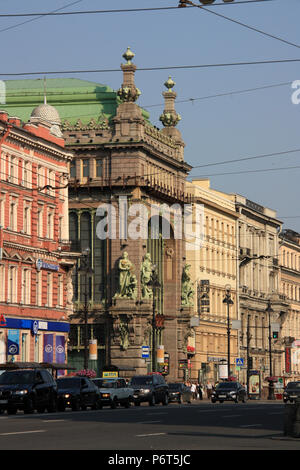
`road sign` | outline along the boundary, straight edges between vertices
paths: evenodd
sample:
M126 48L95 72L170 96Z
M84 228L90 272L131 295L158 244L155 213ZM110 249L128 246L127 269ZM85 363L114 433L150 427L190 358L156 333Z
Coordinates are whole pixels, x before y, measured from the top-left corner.
M243 366L244 364L244 359L242 358L236 358L236 366Z
M149 346L142 346L142 358L146 359L150 357L150 350Z

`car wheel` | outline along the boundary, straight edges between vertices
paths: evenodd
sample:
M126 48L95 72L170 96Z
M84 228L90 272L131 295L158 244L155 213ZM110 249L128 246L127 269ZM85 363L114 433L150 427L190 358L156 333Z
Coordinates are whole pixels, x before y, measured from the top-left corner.
M10 415L15 415L17 413L17 409L15 408L8 408L7 410L7 414Z
M149 402L149 406L155 406L155 396L154 393L151 397L150 401Z
M140 406L140 402L136 401L134 403L135 406Z
M60 412L64 412L65 410L65 406L63 404L59 404L61 405L58 405L58 411Z
M80 409L80 404L78 398L72 405L72 411L79 411Z
M117 401L115 397L114 398L111 403L111 409L116 409L117 407Z
M177 402L178 400L178 404L181 404L182 402L181 396L180 398L178 398Z
M162 405L167 406L169 402L168 396L167 392L164 396L162 403Z
M45 406L39 406L41 407L37 407L37 412L40 413L44 413L45 409Z
M128 397L124 404L125 409L126 408L130 408L131 404L130 398Z
M211 400L212 403L216 403L216 400L214 399Z
M47 409L49 413L53 413L53 412L57 411L57 401L55 397L53 395L50 399L50 401L47 407Z
M26 407L24 409L24 413L27 414L32 414L34 412L34 408L33 401L32 399L28 399L27 404L26 402Z

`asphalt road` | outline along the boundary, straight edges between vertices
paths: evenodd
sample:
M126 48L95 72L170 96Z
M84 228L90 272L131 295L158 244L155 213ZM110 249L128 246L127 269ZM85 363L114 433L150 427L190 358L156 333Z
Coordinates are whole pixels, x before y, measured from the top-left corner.
M300 450L300 439L283 437L284 405L280 402L260 402L212 404L207 401L196 401L191 404L170 404L166 406L158 405L151 407L144 405L128 409L120 408L113 410L106 408L96 411L91 410L75 412L68 410L64 412L25 415L21 412L14 416L0 415L0 450L105 450L115 459L116 451L141 450L195 451L204 450Z

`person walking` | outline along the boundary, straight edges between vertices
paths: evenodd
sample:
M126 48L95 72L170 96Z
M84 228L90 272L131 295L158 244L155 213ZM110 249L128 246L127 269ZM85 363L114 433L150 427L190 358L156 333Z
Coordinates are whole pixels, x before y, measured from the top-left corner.
M196 399L196 384L194 382L191 384L191 388L193 399Z

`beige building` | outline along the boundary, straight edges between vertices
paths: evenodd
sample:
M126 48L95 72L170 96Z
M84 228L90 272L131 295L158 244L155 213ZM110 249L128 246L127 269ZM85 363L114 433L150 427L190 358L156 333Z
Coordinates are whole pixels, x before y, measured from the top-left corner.
M281 294L287 299L289 306L287 314L283 316L280 337L283 350L281 365L282 375L287 379L285 381L300 380L300 234L290 230L284 230L280 235L280 246L279 250L280 268L280 286Z
M240 195L234 195L236 209L239 214L238 233L238 243L240 252L239 275L239 309L241 325L240 334L240 355L244 358L245 368L241 370L241 380L247 382L247 368L251 376L251 371L258 371L260 385L259 394L263 396L266 392L268 384L265 379L270 376L281 376L282 345L280 339L273 338L273 331L280 330L281 323L288 306L285 297L280 293L279 276L280 271L279 264L279 235L282 224L277 218L275 211L253 202ZM269 340L271 335L271 345Z
M230 296L233 304L229 305L230 331L230 369L232 375L236 375L236 360L238 352L238 335L232 321L237 319L238 305L238 300L236 295L238 278L238 249L236 239L238 215L235 210L235 204L230 195L211 189L209 180L194 180L188 187L189 192L193 195L194 206L202 207L202 237L200 247L187 245L186 262L191 265L191 275L194 285L194 312L195 316L192 322L194 333L194 344L189 349L191 361L190 377L203 383L218 381L227 371L228 331L228 314L227 305L223 302L226 292L226 288L230 287Z

